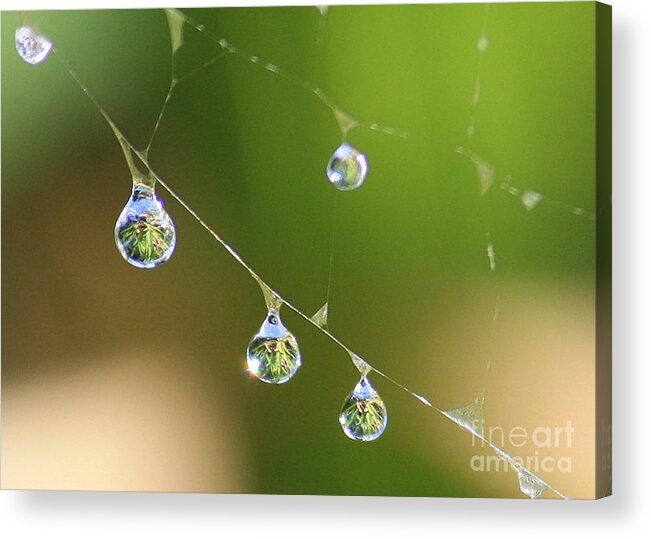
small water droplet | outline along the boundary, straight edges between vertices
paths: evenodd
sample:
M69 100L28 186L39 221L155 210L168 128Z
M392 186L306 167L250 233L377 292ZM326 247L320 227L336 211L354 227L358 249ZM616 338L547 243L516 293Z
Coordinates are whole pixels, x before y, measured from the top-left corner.
M517 472L521 492L533 499L538 498L544 494L548 487L535 475L525 469L518 469Z
M27 63L34 65L43 62L47 57L52 48L52 43L44 36L37 33L29 26L21 26L16 31L15 35L16 49L21 58Z
M373 441L382 435L387 425L388 417L386 406L366 376L362 376L359 382L343 404L339 418L339 422L346 436L354 440L365 441Z
M429 407L432 407L432 405L430 401L425 397L421 395L414 393L412 393L414 397L420 401L420 402Z
M463 429L481 438L483 437L484 429L484 399L482 395L470 404L461 407L449 410L444 410L443 414L454 422Z
M312 321L316 323L319 327L323 328L327 328L328 318L328 302L326 302L311 318Z
M163 208L162 201L156 196L153 188L138 184L134 184L132 194L116 222L115 231L115 241L120 252L127 262L138 268L154 268L169 260L174 250L176 241L175 227L169 215Z
M541 193L531 190L527 190L522 194L521 199L523 204L528 211L532 210L539 204L543 197Z
M294 336L286 329L281 320L278 312L270 310L258 333L253 337L247 348L247 363L250 372L263 382L274 384L282 384L291 379L301 365L301 357L297 342Z
M495 249L493 244L490 240L487 245L487 256L489 260L489 263L491 271L495 271L496 267L496 256Z
M484 34L482 34L479 38L476 45L478 51L480 52L484 52L489 48L490 42L488 36Z
M360 373L361 376L367 376L372 370L371 366L364 360L354 352L350 351L349 354L353 363Z
M350 191L356 189L362 185L368 172L368 163L366 155L359 151L349 144L344 142L334 152L327 166L326 174L329 181L338 189L342 191Z
M466 156L474 165L479 182L481 195L484 195L492 186L495 180L493 166L469 148L461 146L458 146L455 151L460 154Z

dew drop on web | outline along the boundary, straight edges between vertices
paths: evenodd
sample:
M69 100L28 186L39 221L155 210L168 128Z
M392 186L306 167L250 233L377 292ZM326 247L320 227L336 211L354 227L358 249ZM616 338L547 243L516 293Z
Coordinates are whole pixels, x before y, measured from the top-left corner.
M363 441L373 441L382 435L387 425L388 417L386 406L366 376L362 376L352 392L343 403L339 418L339 422L346 436L354 440Z
M326 174L329 181L338 189L342 191L350 191L359 188L365 181L368 171L368 163L366 155L349 144L344 142L336 149L327 165Z
M249 372L263 382L271 384L283 384L294 376L301 365L302 360L296 338L286 329L281 320L278 311L270 310L259 330L249 343L247 350L247 361Z
M119 251L126 261L137 268L149 269L154 268L168 261L174 251L176 243L176 233L174 224L168 213L164 210L162 201L156 196L154 188L140 184L134 183L132 193L127 203L121 213L115 225L115 241Z
M15 37L16 49L20 57L28 64L35 65L43 62L48 56L52 48L52 42L44 36L39 34L28 26L21 26L16 30Z

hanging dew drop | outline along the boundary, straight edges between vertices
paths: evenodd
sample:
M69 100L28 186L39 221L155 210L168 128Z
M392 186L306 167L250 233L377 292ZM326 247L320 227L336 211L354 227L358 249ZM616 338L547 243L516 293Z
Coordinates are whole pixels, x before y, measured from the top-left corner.
M368 163L366 155L344 141L334 152L327 166L326 173L328 180L338 189L342 191L350 191L359 188L365 180L368 170Z
M363 376L343 404L339 418L339 422L346 436L354 440L365 441L373 441L382 435L387 425L388 417L386 406L375 389L368 380L366 376Z
M281 384L286 382L294 376L301 364L301 356L296 338L285 328L277 311L269 310L266 318L257 334L253 337L247 348L247 362L249 371L263 382L273 384Z
M140 184L134 183L132 194L119 217L115 227L115 242L124 259L135 267L148 269L156 267L166 262L171 256L174 250L176 241L176 234L174 225L169 215L163 208L162 201L155 196L154 188Z
M52 42L45 37L37 33L29 26L21 26L16 31L15 35L16 49L20 57L28 64L35 65L43 62L49 54L52 48Z

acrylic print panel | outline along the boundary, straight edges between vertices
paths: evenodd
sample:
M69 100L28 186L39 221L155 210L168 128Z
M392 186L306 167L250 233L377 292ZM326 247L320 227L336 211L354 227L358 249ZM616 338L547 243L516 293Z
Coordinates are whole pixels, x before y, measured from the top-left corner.
M599 349L608 372L607 278L608 254L596 240L609 232L608 177L596 178L608 152L597 87L609 76L594 60L607 57L608 13L592 2L19 12L2 13L2 488L410 496L593 498L607 494L607 408L598 410ZM595 319L604 323L598 342Z

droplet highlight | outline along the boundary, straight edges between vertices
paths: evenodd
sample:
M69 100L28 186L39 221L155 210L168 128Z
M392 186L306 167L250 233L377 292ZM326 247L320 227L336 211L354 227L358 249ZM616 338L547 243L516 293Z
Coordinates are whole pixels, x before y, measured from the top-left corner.
M269 310L266 318L257 334L251 340L247 349L247 362L249 371L263 382L273 384L283 384L292 378L296 373L302 361L297 341L293 334L288 331L283 324L277 311Z
M138 268L152 269L168 261L174 251L176 240L175 227L168 213L164 210L162 201L155 195L154 188L134 183L132 194L116 222L115 231L115 239L118 249L126 261Z
M29 26L21 26L16 30L15 37L16 49L20 57L28 64L35 65L43 62L49 54L52 48L52 42L48 40L45 36L41 35L36 32Z
M382 435L387 425L388 417L386 406L366 376L363 376L343 404L339 418L339 422L346 436L354 440L363 441L373 441Z
M329 181L338 189L342 191L350 191L359 188L365 181L368 171L368 163L366 155L347 143L342 143L335 151L327 165L326 174Z

